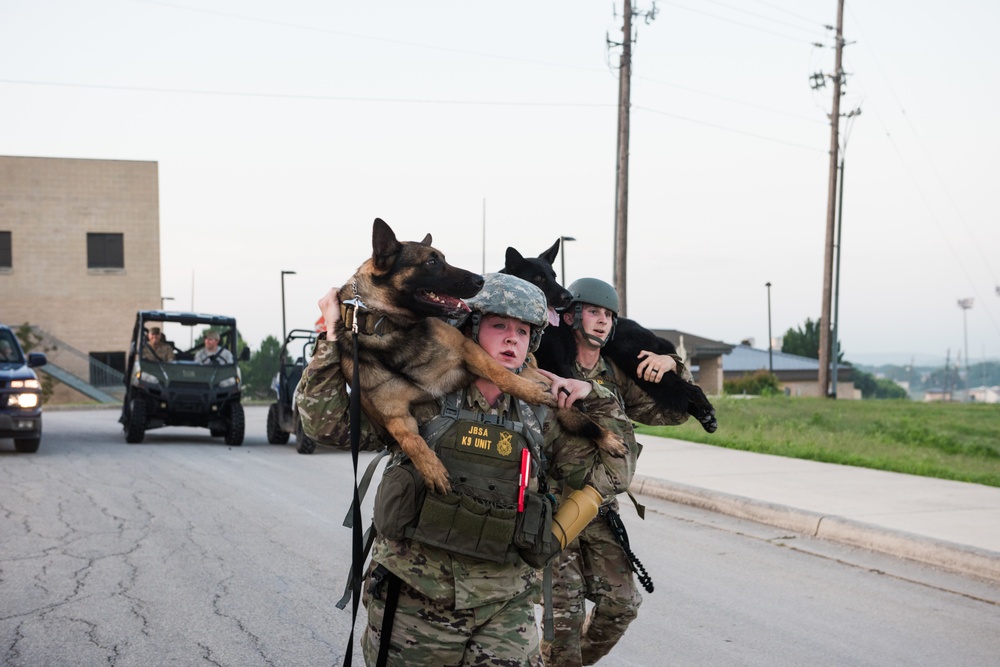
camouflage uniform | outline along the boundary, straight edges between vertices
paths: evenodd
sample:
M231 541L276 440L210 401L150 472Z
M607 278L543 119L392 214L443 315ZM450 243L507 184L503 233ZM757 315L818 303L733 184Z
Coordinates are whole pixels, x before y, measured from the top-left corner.
M546 667L558 667L594 664L614 647L636 616L642 600L627 556L604 517L599 514L557 558L552 566L554 633L553 642L543 642L542 650ZM622 401L615 404L615 417L657 425L671 425L686 422L687 415L661 411L649 396L630 377L601 356L596 368L589 370L575 364L575 377L613 389ZM619 472L609 501L601 508L619 509L613 494L627 491L634 473L639 447L629 422L626 439L630 455L616 464ZM678 357L674 357L679 375L691 382L691 374ZM585 606L586 600L592 600L594 606L588 618Z
M161 338L155 346L151 346L148 344L143 345L142 350L142 358L146 360L168 362L173 362L176 358L173 350L173 346L166 342Z
M390 641L389 665L542 665L533 610L539 596L539 572L519 560L514 564L487 562L407 539L393 541L378 535L373 546L372 563L363 586L363 596L369 619L361 641L366 662L373 665L378 654L384 603L368 596L372 569L379 563L403 580ZM298 388L298 406L305 435L321 444L349 449L349 400L335 344L321 339ZM572 476L575 482L596 484L613 475L602 467L600 458L590 455L590 470L580 466L596 448L591 442L565 433L554 418L547 415L541 426L552 485L561 486L560 478ZM617 400L608 389L595 384L586 404L594 414L610 415L616 411ZM466 392L466 408L493 414L510 409L510 397L502 396L496 408L490 406L473 384ZM362 448L372 450L387 444L395 455L400 448L362 420ZM433 401L411 407L415 418L420 424L441 413L438 404ZM631 427L625 419L610 417L601 421L604 426L621 434ZM536 421L529 411L524 421Z

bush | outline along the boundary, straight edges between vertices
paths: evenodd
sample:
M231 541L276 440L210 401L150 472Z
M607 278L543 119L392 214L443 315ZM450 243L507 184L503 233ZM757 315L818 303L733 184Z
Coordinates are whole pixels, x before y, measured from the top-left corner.
M746 374L742 377L734 380L725 380L723 384L723 394L773 395L780 393L779 381L775 375L765 370L759 370L752 374Z

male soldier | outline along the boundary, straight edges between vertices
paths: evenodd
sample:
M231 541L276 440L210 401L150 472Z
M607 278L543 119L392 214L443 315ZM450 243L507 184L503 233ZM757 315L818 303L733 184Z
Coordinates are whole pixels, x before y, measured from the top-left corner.
M548 412L540 419L533 408L502 392L490 381L478 377L470 386L444 398L411 407L423 435L449 469L453 490L444 497L423 488L423 482L395 442L387 443L393 456L376 493L374 514L377 536L362 594L369 619L361 640L366 664L375 664L380 649L388 652L388 665L542 665L533 609L538 597L538 570L525 562L515 547L522 529L517 486L510 487L507 464L529 450L532 474L525 504L545 503L545 484L561 485L568 476L604 491L614 476L592 442L566 434ZM482 291L467 302L472 312L462 329L504 367L520 373L547 320L546 302L540 289L511 275L487 274ZM335 344L321 334L314 356L299 385L297 401L305 435L322 444L345 446L349 427L348 400ZM554 378L552 391L570 401L585 396L590 415L604 415L618 407L611 393L590 382ZM340 311L335 289L319 301L329 337ZM378 437L364 421L362 447L379 449ZM612 417L601 419L602 425L621 433L628 423ZM385 612L395 586L396 610L388 623ZM541 460L540 450L549 464L545 475L534 476ZM469 523L483 522L483 530L466 530Z
M173 346L166 341L160 328L154 326L149 329L147 336L147 344L143 346L142 359L165 362L173 362L175 358Z
M612 496L601 508L599 514L557 558L553 567L553 591L554 641L542 643L545 667L564 667L594 664L614 647L637 614L641 599L629 559L616 535L616 529L625 530L618 516L618 501ZM628 419L651 425L673 425L683 423L689 415L665 412L624 372L600 354L601 349L613 334L619 306L618 294L610 284L594 278L582 278L569 286L573 301L562 315L563 325L572 327L576 345L575 378L597 383L614 392ZM680 358L642 351L637 376L658 383L665 373L673 371L691 382L691 377ZM627 472L620 480L616 493L626 492L631 482L639 451L630 422L625 439L629 447ZM589 598L595 604L588 619L584 603Z
M201 364L232 364L234 359L232 354L228 349L219 347L220 335L218 331L210 330L204 334L204 347L195 354L194 362Z

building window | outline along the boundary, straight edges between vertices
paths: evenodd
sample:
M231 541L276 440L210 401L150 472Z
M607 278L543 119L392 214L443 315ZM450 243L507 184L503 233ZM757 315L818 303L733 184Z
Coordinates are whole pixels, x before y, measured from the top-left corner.
M8 231L0 231L0 269L7 269L12 268L12 232Z
M123 240L123 233L87 233L88 268L94 269L111 268L124 269Z

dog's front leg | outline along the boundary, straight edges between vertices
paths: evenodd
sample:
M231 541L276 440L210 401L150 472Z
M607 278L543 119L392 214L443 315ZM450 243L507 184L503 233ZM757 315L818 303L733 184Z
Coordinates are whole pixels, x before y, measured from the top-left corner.
M419 427L417 422L409 411L411 402L397 382L396 391L379 392L373 396L371 390L367 399L363 398L363 402L368 403L366 414L378 414L385 428L410 459L429 487L441 495L448 493L451 487L447 470L419 433Z

